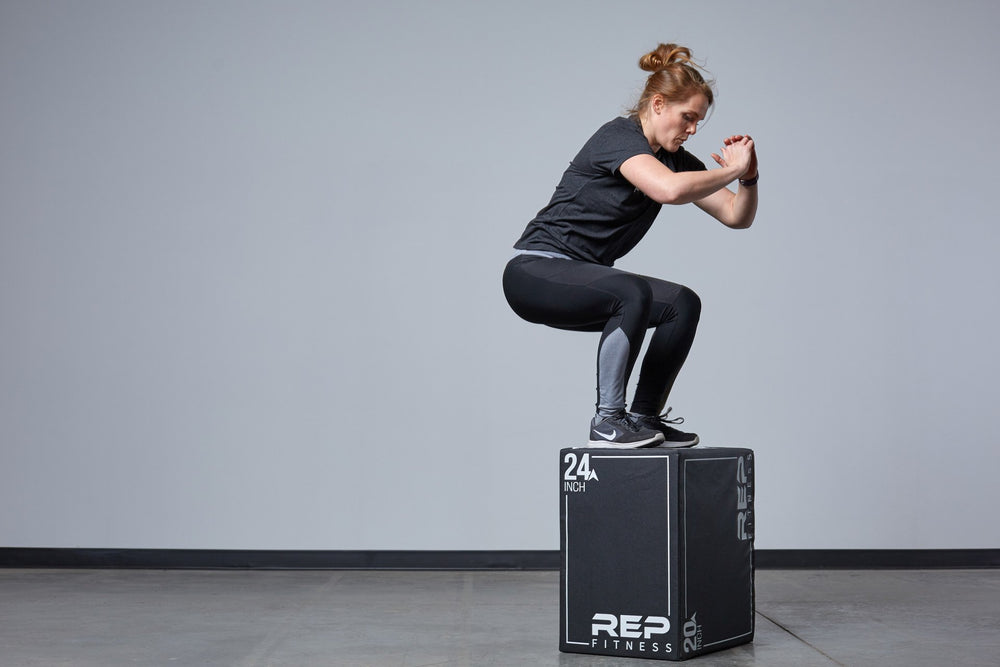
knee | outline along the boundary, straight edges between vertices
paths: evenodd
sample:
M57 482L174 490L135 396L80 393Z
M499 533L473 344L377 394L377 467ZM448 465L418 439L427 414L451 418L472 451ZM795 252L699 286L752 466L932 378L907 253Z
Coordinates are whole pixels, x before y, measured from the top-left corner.
M682 286L675 307L680 315L695 323L699 322L702 306L700 297L688 287Z

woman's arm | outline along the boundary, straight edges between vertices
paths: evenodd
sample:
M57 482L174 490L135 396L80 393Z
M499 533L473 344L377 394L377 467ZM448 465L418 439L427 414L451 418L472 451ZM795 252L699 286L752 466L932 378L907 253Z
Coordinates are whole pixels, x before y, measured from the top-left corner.
M709 196L693 202L700 208L727 226L734 229L745 229L751 226L754 220L757 207L757 185L747 186L740 185L735 193L726 188L721 189Z
M677 205L699 201L722 189L741 175L746 167L735 165L712 170L702 171L673 172L652 155L644 154L631 157L621 165L620 171L625 178L650 198L659 203Z
M754 220L757 207L757 191L756 180L759 175L757 157L752 139L748 136L735 135L723 141L726 147L738 142L749 142L750 150L750 161L741 179L754 181L754 185L746 186L741 184L735 194L727 188L722 189L703 199L695 202L696 205L730 228L743 229L750 227ZM728 165L727 154L724 147L722 156L712 153L713 158L722 168Z
M741 176L745 178L756 175L757 168L753 142L751 138L737 135L725 140L721 155L712 155L721 168L712 170L675 173L651 155L637 155L625 161L620 168L621 174L636 187L652 199L662 204L677 204L694 203L724 224L733 228L747 228L752 222L756 211L757 201L756 186L740 186L736 194L727 189L727 185Z

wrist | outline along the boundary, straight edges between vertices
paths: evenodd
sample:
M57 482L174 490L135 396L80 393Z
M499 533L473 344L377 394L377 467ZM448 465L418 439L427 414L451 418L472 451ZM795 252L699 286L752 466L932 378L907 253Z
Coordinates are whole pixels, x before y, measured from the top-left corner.
M739 178L739 184L744 187L749 187L756 186L759 178L759 173L755 171L755 173L751 176L745 175Z

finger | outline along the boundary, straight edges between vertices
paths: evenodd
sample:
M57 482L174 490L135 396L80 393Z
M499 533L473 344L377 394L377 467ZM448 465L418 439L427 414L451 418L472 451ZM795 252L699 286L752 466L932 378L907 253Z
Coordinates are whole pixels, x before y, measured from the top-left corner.
M720 166L724 167L728 166L724 159L717 154L713 153L712 152L711 156Z

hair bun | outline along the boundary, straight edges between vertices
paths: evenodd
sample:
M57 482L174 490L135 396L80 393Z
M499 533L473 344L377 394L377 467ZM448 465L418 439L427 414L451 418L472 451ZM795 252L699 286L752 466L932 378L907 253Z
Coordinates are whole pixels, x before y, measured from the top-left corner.
M689 48L670 43L668 44L661 44L654 50L642 56L639 60L639 65L642 70L650 72L655 72L663 70L675 63L694 65Z
M704 94L710 107L714 102L713 82L707 81L702 74L703 68L693 60L690 49L671 43L661 44L654 50L642 56L639 60L640 68L650 73L638 102L629 112L630 116L637 117L645 113L651 100L660 95L667 103L675 104L687 99L694 94Z

